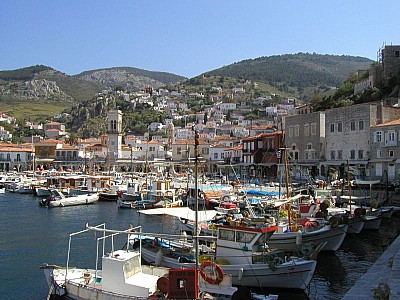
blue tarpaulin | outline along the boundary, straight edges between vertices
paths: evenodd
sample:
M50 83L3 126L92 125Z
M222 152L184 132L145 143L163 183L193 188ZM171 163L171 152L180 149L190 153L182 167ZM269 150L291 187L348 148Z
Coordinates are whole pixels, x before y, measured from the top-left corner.
M246 190L246 193L249 195L253 195L270 196L279 196L279 192L271 191L265 191L249 189L250 190Z

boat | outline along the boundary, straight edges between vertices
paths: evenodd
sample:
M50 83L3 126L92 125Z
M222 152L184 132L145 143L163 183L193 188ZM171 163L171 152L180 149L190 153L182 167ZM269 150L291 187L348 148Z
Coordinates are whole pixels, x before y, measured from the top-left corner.
M1 194L5 193L6 189L4 184L0 184L0 194Z
M297 251L303 245L310 245L313 247L319 247L323 245L322 251L335 251L339 249L345 238L348 228L348 224L334 224L330 225L328 224L319 226L317 223L314 230L312 225L310 230L301 230L300 224L294 224L291 229L286 222L283 224L278 224L278 231L273 234L268 242L271 247L286 251ZM313 219L317 222L318 219Z
M375 216L365 215L363 216L362 216L364 220L364 225L363 229L370 230L379 230L382 219L382 217L380 216Z
M195 268L184 268L180 267L171 269L141 264L141 247L133 250L128 241L126 249L114 249L114 241L119 235L129 240L130 235L140 233L142 228L136 227L121 231L106 229L104 224L92 227L87 224L84 230L70 234L66 267L45 264L41 266L44 271L49 288L48 300L52 295L76 300L99 299L105 300L110 299L116 300L129 299L148 299L152 298L167 299L197 299L201 298L210 299L226 299L238 297L235 293L240 295L239 289L232 286L231 277L225 274L218 278L218 283L205 281L202 274L206 274L204 270L199 271ZM88 232L100 232L101 236L97 238L97 254L95 262L95 269L75 268L69 266L71 254L71 238ZM102 269L98 269L100 264L98 257L102 250L101 261ZM110 240L111 247L110 252L106 252L110 246L105 244ZM277 299L273 297L263 299ZM209 294L211 298L204 296Z
M85 205L95 203L98 199L98 194L93 193L93 194L78 195L70 196L65 195L60 191L56 189L49 189L50 195L46 198L40 200L38 205L45 207L62 207L66 206Z
M136 201L131 203L131 208L138 209L146 209L165 208L179 207L183 206L183 200L174 200L167 198L162 198L164 199L159 198L159 199L150 200L146 200ZM120 203L124 204L123 200ZM125 205L127 205L126 202Z
M232 284L240 286L263 288L305 289L310 282L314 273L317 261L304 258L289 256L283 251L277 251L269 248L268 239L277 228L274 226L235 226L225 225L217 225L217 236L215 242L215 254L205 257L200 266L200 273L206 281L208 276L201 274L202 270L207 270L211 264L211 261L220 262L218 272L232 275ZM177 254L172 256L168 256L159 251L160 243L157 248L149 246L142 248L142 257L147 263L152 264L158 263L161 265L175 268L181 266L193 266L195 258Z
M392 216L395 210L393 206L389 206L391 207L380 207L378 208L380 211L382 218L386 219L390 219Z
M362 210L355 210L351 212L348 208L330 207L329 206L328 211L329 216L337 216L343 219L344 223L348 224L348 228L347 233L352 234L356 234L361 232L364 227L364 219L362 216Z
M50 195L49 188L50 187L41 187L37 186L39 187L35 187L33 192L34 194L35 195L39 197L48 196Z
M240 208L238 207L236 203L230 202L222 202L217 206L213 208L218 212L223 214L234 213L238 213L240 212Z

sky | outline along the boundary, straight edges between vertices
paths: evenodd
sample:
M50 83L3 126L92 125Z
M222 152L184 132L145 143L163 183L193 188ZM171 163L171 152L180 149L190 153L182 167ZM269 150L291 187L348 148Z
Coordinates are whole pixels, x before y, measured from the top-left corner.
M168 72L190 78L239 61L266 56L289 54L302 52L307 53L359 56L376 60L380 48L386 45L400 45L399 24L400 0L278 0L137 0L0 0L0 70L11 70L40 64L48 66L69 75L74 75L84 71L112 67L134 67L146 70Z

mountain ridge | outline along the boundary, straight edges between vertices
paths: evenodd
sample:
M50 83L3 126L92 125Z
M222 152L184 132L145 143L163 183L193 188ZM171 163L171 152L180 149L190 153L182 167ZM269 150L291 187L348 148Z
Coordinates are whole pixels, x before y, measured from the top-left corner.
M102 68L84 71L75 75L69 75L47 66L39 65L13 70L0 71L0 103L8 103L3 109L6 113L8 109L21 114L31 114L29 103L45 103L50 106L54 104L54 111L60 112L60 106L69 109L77 104L93 100L96 94L104 90L117 88L127 91L141 90L149 86L156 88L165 86L169 89L178 89L182 86L192 85L194 89L202 84L201 76L212 75L223 77L231 77L232 87L239 80L250 80L254 82L263 83L283 93L306 101L310 99L311 95L340 85L350 73L362 69L367 69L373 61L367 58L357 56L301 53L270 56L264 56L253 59L247 59L213 70L204 73L190 79L182 76L166 72L151 71L130 67L120 67ZM258 90L257 94L272 93L271 90ZM219 81L210 84L218 85ZM221 78L221 83L225 78Z

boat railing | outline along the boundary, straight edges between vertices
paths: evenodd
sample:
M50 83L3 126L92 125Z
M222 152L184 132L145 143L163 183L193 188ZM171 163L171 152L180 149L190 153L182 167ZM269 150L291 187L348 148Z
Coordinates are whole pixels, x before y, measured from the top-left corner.
M67 259L66 267L65 280L66 282L69 267L71 250L72 238L75 236L91 231L96 231L104 233L102 237L97 238L96 247L96 261L95 276L97 277L99 262L99 250L100 242L102 242L102 256L106 255L105 254L106 240L109 239L111 240L111 253L115 252L114 243L114 237L123 234L127 234L127 245L129 245L129 235L133 233L138 234L136 233L141 232L141 226L133 227L123 231L106 229L105 223L95 226L90 226L86 223L86 229L76 232L69 234L69 241ZM109 233L108 235L105 233Z

